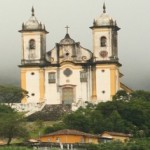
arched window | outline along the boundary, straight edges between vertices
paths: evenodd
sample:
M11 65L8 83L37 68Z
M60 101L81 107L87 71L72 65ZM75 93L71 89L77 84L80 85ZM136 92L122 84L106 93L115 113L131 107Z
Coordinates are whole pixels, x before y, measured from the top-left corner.
M29 42L29 49L35 49L35 40L33 39L32 38Z
M101 37L100 42L100 46L102 47L106 47L107 41L106 37L102 36L104 37Z

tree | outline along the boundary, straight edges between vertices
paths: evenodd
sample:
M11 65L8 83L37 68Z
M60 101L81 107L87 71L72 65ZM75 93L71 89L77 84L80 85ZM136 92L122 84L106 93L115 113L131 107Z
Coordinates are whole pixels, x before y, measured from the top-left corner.
M134 91L131 95L132 100L139 100L146 101L150 101L150 92L141 90L137 90L139 91Z
M25 125L25 120L22 114L19 113L10 107L5 105L0 105L0 137L6 138L8 139L7 144L8 145L9 145L12 139L12 138L19 137L27 137L28 134L26 129L24 125Z
M77 110L77 111L65 116L63 120L63 121L66 126L67 127L71 129L74 129L79 130L85 132L89 132L90 123L90 119L89 116L85 111L85 109L81 108Z
M117 95L113 96L113 100L121 100L128 101L130 99L130 95L126 93L127 92L123 90L119 90L116 94Z
M22 101L20 100L27 96L28 92L18 87L12 86L4 86L0 85L0 103L8 103L10 104L14 103L18 103Z
M44 133L47 134L60 130L66 129L67 128L63 122L61 122L53 124L53 126L49 126L45 128Z

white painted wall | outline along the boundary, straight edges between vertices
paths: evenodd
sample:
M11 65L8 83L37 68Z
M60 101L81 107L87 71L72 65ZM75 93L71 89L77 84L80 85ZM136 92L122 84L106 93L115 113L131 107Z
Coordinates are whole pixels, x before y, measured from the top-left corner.
M57 76L56 68L55 67L51 69L49 68L45 70L45 95L46 103L49 104L60 104L60 100L59 96L60 94L58 90L57 92L57 77L56 79L56 83L49 83L48 80L48 73L51 72L55 72Z
M39 80L39 71L27 71L26 74L26 90L30 93L28 94L29 96L27 99L27 103L38 103L40 98L40 94L39 87L40 87L39 82L40 78ZM34 75L31 75L32 72L34 72ZM33 93L36 95L32 96L32 94Z
M90 96L90 91L89 93L90 86L90 82L85 82L81 83L80 80L80 70L81 72L82 68L75 68L75 66L69 65L68 64L63 66L58 69L56 68L50 69L46 69L45 74L45 95L46 103L49 104L61 104L62 102L62 91L63 87L73 87L74 91L74 102L77 103L80 101L87 101ZM56 83L48 83L48 73L51 72L56 72ZM68 69L72 70L72 74L68 77L64 75L64 71L66 68L70 68ZM57 73L59 73L59 79L57 79Z
M119 72L120 71L116 70L116 94L120 87L119 86L120 79L119 81Z
M110 100L110 89L111 91L110 87L111 89L110 84L110 69L101 68L97 68L96 73L96 77L97 93L97 98L98 102L104 102L108 100ZM105 70L103 73L102 70ZM105 91L105 93L101 92L104 91Z

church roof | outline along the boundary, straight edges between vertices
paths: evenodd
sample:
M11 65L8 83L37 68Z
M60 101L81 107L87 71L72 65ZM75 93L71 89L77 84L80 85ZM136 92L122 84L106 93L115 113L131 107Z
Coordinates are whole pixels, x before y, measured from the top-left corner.
M32 14L28 21L25 23L23 23L22 27L22 31L44 31L48 33L45 29L45 26L40 23L36 18L34 13L34 9L32 6L32 11L31 9Z
M75 44L75 41L74 40L70 38L69 34L67 33L64 38L64 39L61 40L59 44L66 45L71 44Z
M116 21L114 21L110 15L106 13L106 8L104 3L103 8L103 13L99 16L96 18L95 19L93 23L94 26L116 26Z

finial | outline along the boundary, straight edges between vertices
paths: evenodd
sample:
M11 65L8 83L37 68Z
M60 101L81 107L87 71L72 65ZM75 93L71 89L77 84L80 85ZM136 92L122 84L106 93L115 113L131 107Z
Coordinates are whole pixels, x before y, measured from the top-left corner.
M32 11L31 9L32 13L32 16L34 16L34 7L32 5Z
M24 29L24 23L22 23L22 29Z
M68 25L64 28L66 28L66 34L68 34L68 31L70 27Z
M106 13L106 8L105 3L104 1L103 8L103 13Z
M93 24L95 27L96 23L96 20L94 19Z

